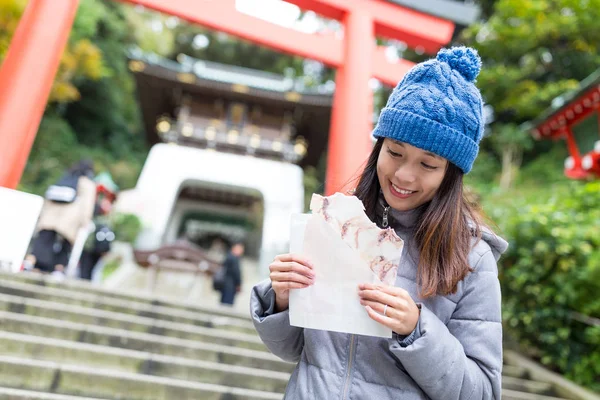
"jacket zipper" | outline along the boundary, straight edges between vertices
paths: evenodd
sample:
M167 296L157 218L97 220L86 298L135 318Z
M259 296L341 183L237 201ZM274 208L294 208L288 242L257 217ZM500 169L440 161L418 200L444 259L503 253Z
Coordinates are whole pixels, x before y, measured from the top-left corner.
M353 359L355 346L355 335L351 335L350 352L348 361L348 365L345 383L344 384L344 388L342 400L345 400L347 395L351 376Z
M383 228L387 228L389 223L388 220L388 215L390 207L391 206L388 206L384 207L382 226Z

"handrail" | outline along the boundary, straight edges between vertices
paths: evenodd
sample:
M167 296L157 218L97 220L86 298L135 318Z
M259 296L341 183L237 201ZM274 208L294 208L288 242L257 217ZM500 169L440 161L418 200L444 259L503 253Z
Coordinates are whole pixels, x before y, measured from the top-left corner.
M568 313L569 317L575 320L583 323L590 326L600 326L600 318L597 318L585 315L578 312L573 311L569 311Z

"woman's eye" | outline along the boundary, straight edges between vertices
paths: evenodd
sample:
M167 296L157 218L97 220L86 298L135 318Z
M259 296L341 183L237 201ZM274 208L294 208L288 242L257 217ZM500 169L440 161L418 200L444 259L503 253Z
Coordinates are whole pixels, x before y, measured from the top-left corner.
M390 149L388 149L388 153L393 157L399 157L402 155L400 154L395 152Z
M433 170L437 169L437 167L429 165L425 163L422 163L423 167L427 168L425 169Z

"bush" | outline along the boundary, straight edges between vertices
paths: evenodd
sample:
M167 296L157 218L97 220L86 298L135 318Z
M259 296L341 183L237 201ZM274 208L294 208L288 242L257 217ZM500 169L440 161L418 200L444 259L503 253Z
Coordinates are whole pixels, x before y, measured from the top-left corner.
M522 344L537 349L541 362L576 382L595 390L600 390L600 327L582 323L582 315L600 318L600 201L600 182L586 183L572 182L568 192L558 192L545 204L530 205L521 209L504 210L505 230L510 246L501 263L500 277L504 296L503 316L507 333L519 340Z
M118 257L107 262L102 270L102 282L103 282L115 272L121 265L122 261L120 257Z
M541 154L533 160L524 165L517 178L517 184L529 184L539 182L551 183L552 182L563 182L568 180L564 174L563 167L565 159L570 155L564 143L557 143L546 152Z
M116 240L133 244L141 230L142 224L139 218L135 214L117 213L111 216L109 225L115 234Z
M472 170L469 174L465 176L465 181L466 185L472 187L477 191L483 193L487 193L493 190L497 185L498 178L501 172L501 165L499 161L492 153L482 150L481 150L475 162Z

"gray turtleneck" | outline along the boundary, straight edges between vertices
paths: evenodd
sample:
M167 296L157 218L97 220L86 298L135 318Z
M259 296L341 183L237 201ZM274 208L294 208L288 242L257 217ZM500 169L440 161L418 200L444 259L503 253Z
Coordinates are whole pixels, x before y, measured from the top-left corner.
M450 400L501 399L502 333L500 307L500 288L497 276L497 260L507 246L506 242L488 231L483 232L483 241L474 240L468 263L475 270L459 283L455 294L424 299L419 297L416 279L419 254L413 239L415 229L423 208L403 212L390 209L388 216L389 224L405 242L395 286L406 289L422 310L417 328L410 336L385 339L300 328L289 325L289 311L276 313L274 309L275 297L269 280L263 281L254 287L251 297L251 315L258 333L271 352L284 360L298 363L288 385L285 398L293 400L300 399L437 399ZM381 200L376 213L380 227L385 205Z

